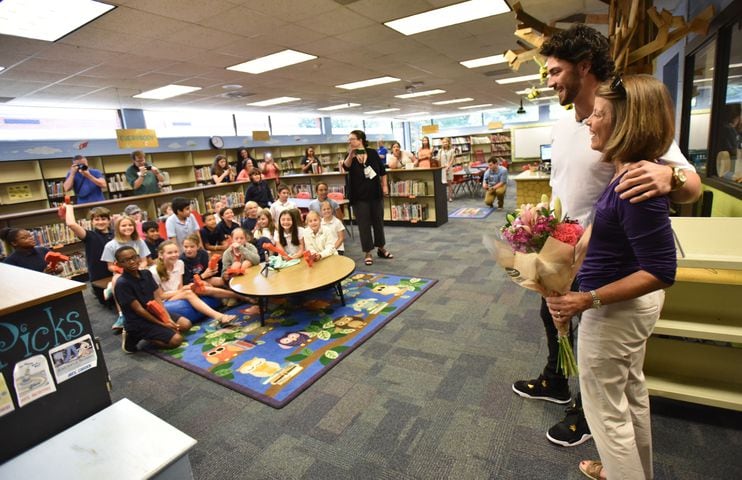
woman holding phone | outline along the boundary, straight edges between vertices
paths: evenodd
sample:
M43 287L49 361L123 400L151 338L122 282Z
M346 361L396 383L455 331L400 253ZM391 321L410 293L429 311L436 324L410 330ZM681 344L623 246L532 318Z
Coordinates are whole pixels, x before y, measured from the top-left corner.
M385 167L376 150L369 148L365 133L360 130L354 130L348 135L349 150L346 158L341 165L348 174L349 201L353 209L358 225L362 248L365 254L364 264L373 265L373 257L371 251L376 247L378 257L392 259L393 255L385 249L385 241L383 221L383 197L388 194L388 188Z

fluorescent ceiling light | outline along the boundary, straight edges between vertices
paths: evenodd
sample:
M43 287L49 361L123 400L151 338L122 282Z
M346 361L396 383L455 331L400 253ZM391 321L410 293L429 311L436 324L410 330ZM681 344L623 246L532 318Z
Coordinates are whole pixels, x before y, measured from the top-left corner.
M514 92L519 95L527 95L531 92L532 88L529 88ZM544 87L535 89L539 92L544 92L554 90L550 87Z
M57 40L115 8L115 6L89 0L69 0L62 2L58 0L5 0L0 3L0 34L36 39L53 42Z
M278 98L269 99L257 102L249 103L245 104L248 106L255 106L262 107L275 105L284 103L288 103L301 100L301 98L291 97L276 97Z
M411 113L399 115L396 116L400 117L407 117L418 116L427 115L430 113L428 112L414 112L416 113Z
M457 99L447 100L445 101L433 102L433 105L445 105L458 103L462 103L472 101L475 99L471 98L459 98Z
M477 105L473 105L460 107L457 108L464 110L465 109L467 109L484 108L493 106L491 105L493 104L481 104Z
M435 90L430 90L399 95L395 95L395 98L406 99L425 96L435 95L445 93L447 91L438 89L433 89Z
M0 71L2 71L6 68L4 66L0 66Z
M458 62L462 65L468 68L476 68L478 67L508 62L504 54L498 54L498 55L483 57L475 59L464 61Z
M134 98L149 99L161 100L201 90L201 87L195 87L171 84L155 89L143 92L133 96Z
M356 107L361 106L361 104L355 103L346 103L342 104L337 105L320 108L318 108L318 110L323 111L330 111L339 110L343 109Z
M464 2L383 23L387 26L405 35L410 35L471 21L508 12L510 8L504 0L470 0Z
M387 76L376 78L339 85L336 85L336 88L351 90L373 86L383 84L395 82L400 81L400 79L395 77Z
M516 83L541 79L541 75L537 73L537 74L528 75L515 77L506 78L495 80L500 85Z
M288 49L276 53L225 68L229 70L237 71L254 74L258 74L311 60L316 59L316 56Z
M398 111L401 109L399 108L387 108L389 109L384 109L371 111L363 112L365 114L370 114L368 115L374 114L385 113L389 112Z

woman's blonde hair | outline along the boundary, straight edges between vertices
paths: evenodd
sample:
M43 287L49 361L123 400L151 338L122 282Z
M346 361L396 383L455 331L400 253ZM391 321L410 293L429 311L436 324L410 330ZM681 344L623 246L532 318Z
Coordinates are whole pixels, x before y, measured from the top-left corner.
M659 158L669 149L674 137L674 111L672 101L665 85L658 80L648 75L626 75L601 84L595 95L606 100L611 104L613 130L603 149L603 161L610 162L617 160L623 162L637 162L643 160L652 161Z

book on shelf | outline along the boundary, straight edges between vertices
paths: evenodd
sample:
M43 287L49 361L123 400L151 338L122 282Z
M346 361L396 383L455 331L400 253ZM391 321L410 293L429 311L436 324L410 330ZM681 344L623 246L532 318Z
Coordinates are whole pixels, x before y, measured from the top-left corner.
M341 193L345 199L345 185L341 184L328 184L328 193Z
M195 167L195 176L196 182L208 183L212 181L211 171L211 167L207 166L203 166L201 167Z
M47 195L51 197L59 197L65 195L65 191L63 185L65 181L59 180L61 181L46 181L46 187Z
M111 175L107 177L108 191L111 192L120 192L128 190L132 190L126 179L126 175L123 173L116 173L118 174Z
M63 269L59 276L69 278L87 273L87 265L85 256L83 252L73 254L69 255L69 260L60 264Z
M405 180L403 181L392 182L391 187L391 196L408 196L427 195L427 182L420 180Z
M55 223L27 229L33 236L37 245L49 248L61 244L69 244L78 242L79 240L69 228L63 223ZM93 228L91 222L87 219L82 219L77 222L84 229L89 230Z
M406 221L415 222L428 220L428 205L403 203L403 204L391 206L391 221Z
M303 192L308 193L312 196L312 189L311 184L307 184L301 183L302 184L297 184L291 185L292 196L296 196L298 193Z

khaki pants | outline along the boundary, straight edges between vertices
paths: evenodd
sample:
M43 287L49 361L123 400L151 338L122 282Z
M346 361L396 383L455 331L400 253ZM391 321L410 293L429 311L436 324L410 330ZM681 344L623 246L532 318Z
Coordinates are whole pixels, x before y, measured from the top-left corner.
M487 206L492 207L494 202L496 196L498 203L498 208L503 208L504 198L506 191L506 186L503 186L495 190L487 189L485 195L485 203Z
M591 309L583 312L578 339L578 364L584 412L608 479L653 479L651 430L649 400L642 369L646 350L646 341L652 332L661 310L665 295L662 289L638 298L605 306L599 310Z

